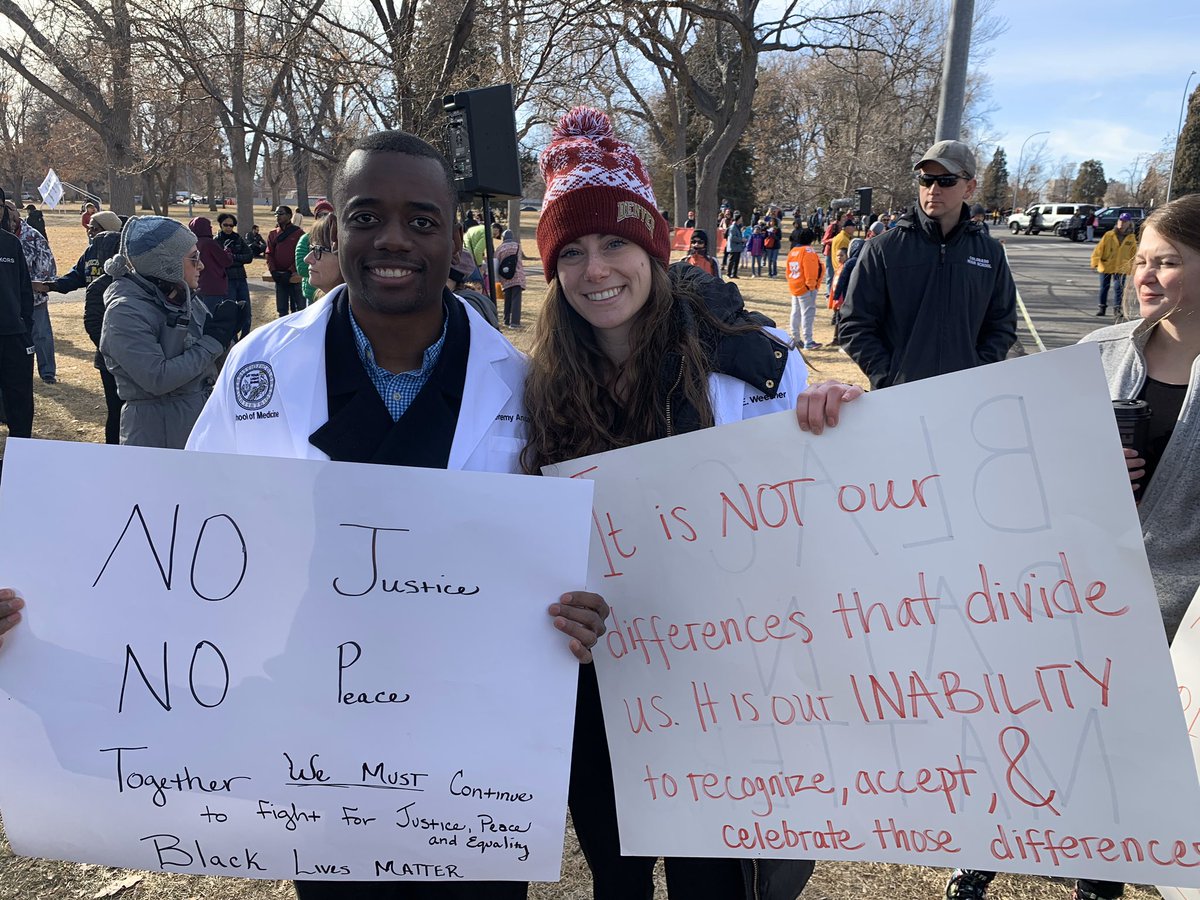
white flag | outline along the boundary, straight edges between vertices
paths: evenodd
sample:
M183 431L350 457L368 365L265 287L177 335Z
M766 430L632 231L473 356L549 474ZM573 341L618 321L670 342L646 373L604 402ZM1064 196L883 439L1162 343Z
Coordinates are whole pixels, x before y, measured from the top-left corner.
M44 202L52 209L56 207L62 199L63 195L63 187L61 181L52 168L48 170L47 175L39 187L40 192Z

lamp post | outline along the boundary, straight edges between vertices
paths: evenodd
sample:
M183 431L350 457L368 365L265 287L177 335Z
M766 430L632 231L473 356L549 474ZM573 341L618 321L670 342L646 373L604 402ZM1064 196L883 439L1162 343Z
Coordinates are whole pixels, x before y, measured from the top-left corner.
M1177 132L1175 146L1173 151L1171 167L1168 182L1166 197L1166 202L1170 203L1173 181L1173 177L1177 158L1183 118L1188 96L1188 91L1192 77L1198 73L1193 69L1189 75L1185 84L1177 128Z
M1017 194L1020 185L1021 165L1024 148L1032 138L1041 135L1046 135L1050 133L1049 131L1041 131L1029 135L1022 144L1020 149L1013 192L1012 211L1015 214Z

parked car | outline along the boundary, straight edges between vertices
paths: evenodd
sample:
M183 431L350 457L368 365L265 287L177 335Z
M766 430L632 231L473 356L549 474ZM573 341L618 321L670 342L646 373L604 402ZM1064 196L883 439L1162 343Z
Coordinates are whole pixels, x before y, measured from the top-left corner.
M1122 214L1128 214L1132 217L1135 233L1140 230L1143 221L1147 215L1147 210L1140 207L1123 207L1113 206L1103 208L1095 213L1098 223L1093 232L1095 238L1099 238L1105 233L1115 227L1118 217Z
M1043 203L1029 206L1025 211L1013 214L1008 220L1007 224L1010 231L1015 235L1023 231L1028 234L1037 234L1043 231L1056 233L1057 226L1061 223L1066 224L1076 213L1084 211L1090 213L1096 209L1095 204L1073 203ZM1041 214L1039 227L1031 230L1030 223L1035 210Z

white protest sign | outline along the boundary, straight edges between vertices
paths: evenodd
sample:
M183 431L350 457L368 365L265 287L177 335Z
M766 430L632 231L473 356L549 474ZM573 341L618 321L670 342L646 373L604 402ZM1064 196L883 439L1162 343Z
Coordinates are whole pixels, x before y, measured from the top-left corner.
M870 394L847 409L841 425L818 437L801 434L791 413L761 418L563 464L554 473L596 482L590 586L603 593L613 609L597 662L616 785L623 853L636 855L852 858L1200 886L1200 789L1193 771L1169 657L1112 411L1094 345L1075 347Z
M1196 769L1200 774L1200 590L1198 590L1171 644L1171 655L1178 684L1179 696L1183 707L1189 740ZM1166 900L1200 900L1200 890L1193 888L1180 888L1161 886L1157 888Z
M50 168L45 178L39 187L39 191L45 204L53 210L61 201L64 193L61 181L54 170Z
M577 664L545 609L585 578L591 489L550 479L64 443L9 440L0 502L3 583L18 587L29 602L24 622L7 637L0 658L0 804L13 850L27 854L181 873L300 879L557 880L561 858Z

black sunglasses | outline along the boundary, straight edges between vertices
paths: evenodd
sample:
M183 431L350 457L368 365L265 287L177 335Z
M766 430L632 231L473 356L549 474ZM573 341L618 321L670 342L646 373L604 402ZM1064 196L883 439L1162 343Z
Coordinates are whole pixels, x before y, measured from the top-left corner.
M917 176L917 180L920 185L927 188L931 187L936 183L939 187L946 188L950 188L956 185L962 178L958 175L953 174L937 175L927 175L922 173Z

